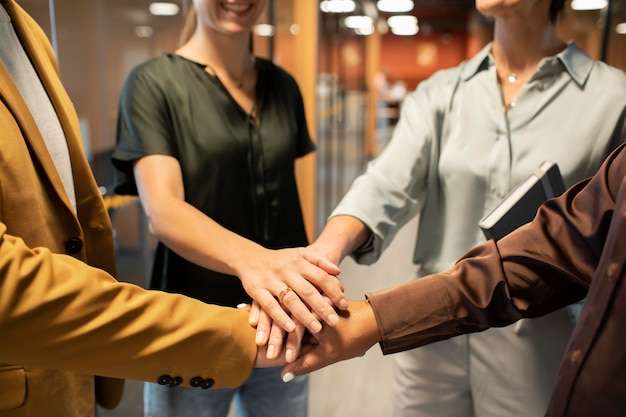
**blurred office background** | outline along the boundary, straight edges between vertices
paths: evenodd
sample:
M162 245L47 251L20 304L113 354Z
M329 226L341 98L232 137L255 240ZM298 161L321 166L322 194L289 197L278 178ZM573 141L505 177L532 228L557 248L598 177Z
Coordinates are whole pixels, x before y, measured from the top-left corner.
M318 146L317 152L298 161L298 174L308 233L312 240L321 229L326 218L352 181L385 146L397 120L403 96L438 69L450 67L471 56L491 39L491 23L475 12L473 0L268 0L267 11L255 29L255 53L273 60L295 76L303 92L310 131ZM115 124L119 94L123 81L133 66L152 57L174 50L191 0L174 0L170 3L154 3L150 0L17 0L40 23L49 36L57 53L62 79L81 119L85 150L110 209L116 234L120 280L144 285L150 272L153 241L147 230L137 199L116 197L112 192L113 171L109 159L115 142ZM363 357L335 365L311 375L310 417L383 416L388 415L391 376L390 361L375 347ZM626 71L626 0L568 0L565 17L558 28L564 40L572 39L591 56ZM357 266L349 259L342 264L342 277L349 297L360 298L365 293L410 279L413 274L410 258L417 223L413 220L399 235L380 261L372 267ZM98 410L101 417L142 417L142 383L129 381L122 404L116 411Z

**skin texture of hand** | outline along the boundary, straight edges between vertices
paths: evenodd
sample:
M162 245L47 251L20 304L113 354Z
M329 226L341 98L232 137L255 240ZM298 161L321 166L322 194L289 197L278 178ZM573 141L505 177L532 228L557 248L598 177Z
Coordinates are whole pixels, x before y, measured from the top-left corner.
M267 354L267 346L263 346L258 348L257 352L257 356L254 365L255 368L263 368L274 367L284 365L286 361L285 357L279 357L272 359L268 359Z
M251 309L250 323L257 326L258 331L257 340L267 340L269 333L268 324L260 310L265 312L286 331L293 331L296 327L294 319L303 324L310 332L315 333L321 329L321 320L332 326L339 320L334 307L344 310L347 306L342 284L339 279L307 261L304 257L304 248L290 248L278 250L266 250L256 258L248 258L247 265L241 268L240 277L246 291L256 302L261 309ZM276 298L286 286L293 290L285 293L280 301ZM289 321L293 326L285 325Z
M257 334L256 339L257 345L262 346L269 343L268 354L271 359L275 355L280 354L285 336L285 332L273 320L273 316L266 312L258 302L254 301L250 310L250 324L257 327ZM340 270L336 264L327 259L322 259L323 255L320 255L319 262L315 257L309 258L307 255L309 247L295 249L301 251L303 258L327 274L336 277L340 274ZM299 321L296 325L296 332L292 331L288 333L286 346L288 359L297 357L298 352L302 335L298 335L297 331L302 325L297 316L291 318L295 321ZM326 300L327 305L332 307L336 306L342 309L347 308L347 299L339 300L339 305L335 304L329 297L325 295L324 290L319 284L315 284L317 288L320 288L320 296ZM286 304L291 299L300 295L295 289L294 292L287 292L281 301ZM333 325L337 322L336 314L328 312L325 321L328 324ZM322 328L312 321L310 326L306 326L310 332L315 333ZM318 311L312 310L311 314L321 323L320 316ZM337 277L337 282L341 289L343 296L343 286ZM287 305L283 304L283 308L287 311L291 311Z
M378 327L372 308L367 301L349 301L349 309L339 313L340 317L339 323L335 326L324 326L321 332L313 335L315 341L310 344L303 344L300 356L293 362L286 365L282 372L283 381L288 382L295 376L309 373L334 363L363 355L375 344L382 339Z
M317 239L305 249L304 256L307 260L330 274L337 275L333 271L347 255L353 252L365 242L372 233L363 222L356 218L348 215L338 215L333 217L329 220Z
M246 305L239 307L248 309L252 315L258 314L260 318L259 321L262 326L267 326L265 331L257 331L256 338L256 342L259 347L265 347L267 359L277 359L282 353L284 348L285 354L284 356L287 363L291 362L297 358L306 329L301 323L294 319L295 325L295 330L287 333L281 327L274 323L269 315L261 309L257 302L253 301L252 305Z
M345 256L363 243L371 233L364 223L351 216L336 216L331 218L317 240L312 244L303 249L303 257L312 264L323 270L329 275L338 276L340 272L338 265ZM271 316L266 312L255 302L252 306L250 317L251 324L257 327L257 335L256 342L260 347L268 343L268 354L270 358L280 354L282 348L285 335L273 321ZM300 344L295 342L302 338L292 332L287 336L286 353L289 363L293 355L297 355ZM329 305L333 305L333 301L327 298ZM312 326L307 326L310 331Z

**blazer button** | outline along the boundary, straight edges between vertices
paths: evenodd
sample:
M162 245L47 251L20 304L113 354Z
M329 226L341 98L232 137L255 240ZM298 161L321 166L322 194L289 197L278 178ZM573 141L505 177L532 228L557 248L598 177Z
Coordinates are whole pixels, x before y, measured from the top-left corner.
M163 375L158 378L157 383L160 385L175 387L181 384L183 380L183 378L179 376L175 377L169 376L171 375Z
M76 238L68 239L65 243L65 249L66 253L71 255L79 253L82 250L83 244L81 240Z
M215 383L214 379L210 378L206 379L203 378L198 376L199 377L193 377L190 381L190 386L192 387L196 387L204 389L208 389L212 387Z
M160 385L168 385L171 383L172 379L173 378L169 375L162 375L158 377L157 382Z

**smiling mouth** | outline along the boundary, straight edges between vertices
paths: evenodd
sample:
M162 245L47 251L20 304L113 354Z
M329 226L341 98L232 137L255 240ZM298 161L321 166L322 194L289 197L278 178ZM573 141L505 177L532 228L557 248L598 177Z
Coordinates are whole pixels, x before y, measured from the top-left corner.
M249 3L237 3L227 2L224 2L220 3L221 7L230 12L237 13L243 13L249 11L253 6L253 4Z

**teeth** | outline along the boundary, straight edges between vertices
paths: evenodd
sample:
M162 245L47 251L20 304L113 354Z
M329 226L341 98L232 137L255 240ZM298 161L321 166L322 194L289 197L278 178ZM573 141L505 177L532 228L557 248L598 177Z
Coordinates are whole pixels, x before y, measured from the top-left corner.
M224 2L223 4L222 2L222 7L229 11L239 13L247 11L251 6L250 4L232 3L228 3Z

